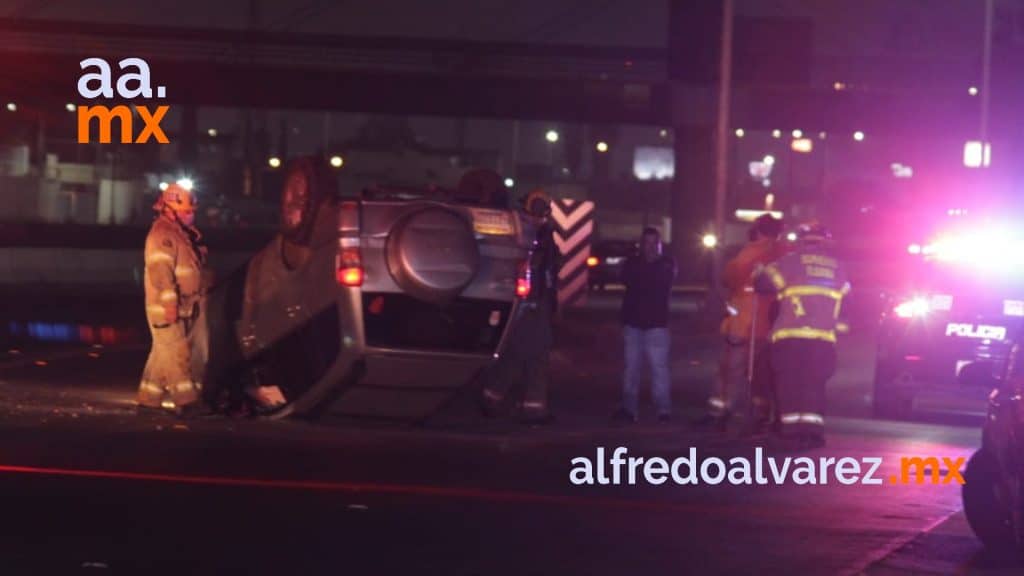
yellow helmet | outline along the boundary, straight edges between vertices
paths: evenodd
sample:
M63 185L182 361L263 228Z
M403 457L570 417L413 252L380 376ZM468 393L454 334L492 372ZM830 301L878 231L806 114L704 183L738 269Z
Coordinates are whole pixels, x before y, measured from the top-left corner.
M154 209L159 210L166 208L178 213L185 213L194 212L197 204L191 190L177 183L170 183L162 192L156 203L154 205Z

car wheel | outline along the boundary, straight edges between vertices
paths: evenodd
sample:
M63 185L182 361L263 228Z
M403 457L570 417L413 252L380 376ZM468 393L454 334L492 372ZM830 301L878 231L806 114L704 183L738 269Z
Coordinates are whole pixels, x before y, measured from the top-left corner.
M965 482L961 489L965 515L972 530L987 548L995 552L1009 554L1013 553L1015 548L1011 509L1000 495L998 464L993 456L984 449L978 449L969 460L964 474Z
M909 418L912 412L913 397L897 386L892 371L887 369L883 363L876 363L873 391L873 414L875 418L884 419L903 420Z

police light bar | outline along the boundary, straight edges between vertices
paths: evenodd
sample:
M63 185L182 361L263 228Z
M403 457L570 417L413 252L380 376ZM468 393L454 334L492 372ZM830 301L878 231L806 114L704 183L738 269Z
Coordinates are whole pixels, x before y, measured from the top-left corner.
M1020 262L1012 261L1019 259L1018 255L1024 253L1024 238L1008 229L991 225L985 228L965 233L947 234L936 238L933 242L919 247L915 245L908 246L908 252L915 255L919 254L929 261L993 270L1013 271Z
M914 298L901 302L894 307L893 312L900 318L908 319L915 318L921 318L927 315L931 309L927 299L920 297L914 297Z

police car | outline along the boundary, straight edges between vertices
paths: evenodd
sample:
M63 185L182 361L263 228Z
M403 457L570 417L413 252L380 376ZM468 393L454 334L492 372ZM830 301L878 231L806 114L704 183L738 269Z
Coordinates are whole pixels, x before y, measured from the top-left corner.
M884 418L904 418L916 412L952 412L984 414L989 388L970 385L971 379L957 379L965 370L991 372L999 370L1009 351L1011 338L1017 335L1024 313L1024 261L1018 262L1024 252L1024 239L1018 231L995 220L976 218L957 218L944 222L940 231L922 242L911 242L906 249L906 261L899 265L902 287L887 294L881 321L875 370L873 406L875 415Z

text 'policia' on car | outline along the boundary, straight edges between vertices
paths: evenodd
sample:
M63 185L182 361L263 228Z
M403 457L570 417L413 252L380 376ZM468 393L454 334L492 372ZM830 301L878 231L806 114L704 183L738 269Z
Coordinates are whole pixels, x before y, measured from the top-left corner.
M210 294L208 305L209 362L206 368L207 400L242 383L278 386L287 401L269 415L276 417L319 413L415 419L425 417L500 355L519 303L528 292L524 263L531 246L533 223L520 212L507 208L504 186L482 187L477 176L465 176L458 189L370 189L356 199L339 199L330 173L318 161L301 160L287 177L307 180L306 186L286 182L282 203L282 229L271 242Z

